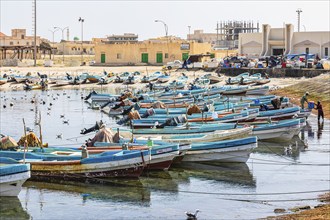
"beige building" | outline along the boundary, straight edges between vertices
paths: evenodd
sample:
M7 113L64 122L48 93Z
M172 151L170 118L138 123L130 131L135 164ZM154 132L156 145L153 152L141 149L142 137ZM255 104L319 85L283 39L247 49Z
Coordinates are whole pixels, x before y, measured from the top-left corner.
M187 37L188 40L192 40L196 41L200 43L206 42L208 43L215 44L218 38L219 39L220 39L220 35L217 35L217 33L204 33L204 31L202 30L194 30L194 33L192 34L188 34Z
M64 52L64 55L81 55L83 50L83 54L89 55L93 55L95 54L94 47L95 49L95 45L93 41L82 41L84 42L78 41L67 41L63 40L60 42L54 43L55 53L56 54L60 54L61 56Z
M119 65L145 65L149 64L154 65L162 65L168 62L175 60L183 60L188 58L189 54L205 54L211 52L211 43L200 43L192 41L188 41L173 37L169 36L168 38L157 38L135 43L115 43L113 44L99 43L95 45L95 58L96 64Z
M11 36L8 36L3 33L0 32L0 59L18 58L19 59L29 58L32 56L34 47L34 36L27 36L26 33L26 29L12 29L11 32ZM38 51L42 40L41 42L40 36L36 36L36 44Z
M330 31L306 32L294 32L294 28L292 24L287 24L282 28L271 28L271 26L265 23L262 27L262 33L243 33L239 34L239 53L244 55L257 57L260 56L281 55L305 53L316 54L321 58L329 56L330 40Z

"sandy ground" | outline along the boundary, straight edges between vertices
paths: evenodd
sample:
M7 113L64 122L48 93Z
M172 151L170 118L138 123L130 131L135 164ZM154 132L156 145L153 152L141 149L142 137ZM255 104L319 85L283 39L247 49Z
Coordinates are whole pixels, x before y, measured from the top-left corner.
M156 71L161 71L163 67L157 66L137 66L115 67L103 67L85 66L80 67L2 67L0 72L1 76L5 73L8 75L12 74L19 75L26 75L29 71L33 76L37 76L37 71L43 74L47 74L51 78L55 78L65 76L66 72L73 76L77 76L82 73L87 72L91 74L103 76L103 71L111 72L115 73L140 71L142 75L146 75L151 74ZM185 73L189 78L188 83L192 81L195 77L199 77L209 73L216 75L216 73L212 72L205 72L202 70L196 71L176 70L170 71L171 77L171 81L181 76L181 73ZM295 84L304 80L309 80L304 78L299 79L291 78L272 78L271 82L268 85L272 88L280 88ZM8 83L0 86L0 90L19 89L17 90L23 89L23 84L18 84ZM80 88L94 88L97 84L85 84L80 86ZM111 86L112 87L122 87L122 84L117 84L111 83L107 85L103 85L103 87ZM145 83L144 85L139 83L134 85L130 85L131 88L138 88L145 87ZM225 85L224 79L223 81L214 85ZM78 87L76 86L66 86L62 88L67 89L71 87ZM224 77L226 80L229 77Z

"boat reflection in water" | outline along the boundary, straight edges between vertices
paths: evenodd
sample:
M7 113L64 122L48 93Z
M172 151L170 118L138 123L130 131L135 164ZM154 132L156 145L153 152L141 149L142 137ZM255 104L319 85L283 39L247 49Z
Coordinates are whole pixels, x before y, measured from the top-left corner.
M135 179L111 179L106 181L100 182L82 182L63 180L51 179L47 179L41 179L30 181L32 180L27 181L24 186L30 188L36 188L40 190L47 189L45 190L63 191L74 194L80 194L82 198L83 204L88 200L96 200L128 203L140 206L150 206L150 192L146 189L145 189L140 181Z
M28 212L24 209L23 208L21 203L18 197L0 197L0 219L21 219L19 220L31 219L31 217Z
M142 174L143 175L139 178L142 183L144 187L152 191L162 191L176 194L178 191L178 183L170 174L170 172L162 171L158 171L160 172L146 172Z
M267 142L259 141L258 143L258 147L254 149L253 153L269 154L273 154L281 156L289 157L295 160L298 160L300 152L305 151L305 150L308 146L309 145L298 136L294 136L292 140L288 142L283 142L279 143L273 142Z
M200 163L192 162L182 162L180 165L172 169L173 172L169 172L174 179L181 180L182 183L189 183L190 178L197 178L203 180L208 180L221 181L232 184L244 185L252 187L256 187L256 182L246 163L231 163L209 162L198 162Z

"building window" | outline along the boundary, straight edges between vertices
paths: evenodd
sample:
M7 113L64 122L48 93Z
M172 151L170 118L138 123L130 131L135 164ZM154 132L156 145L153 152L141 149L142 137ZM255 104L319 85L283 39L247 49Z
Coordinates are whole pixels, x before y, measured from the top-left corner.
M13 45L13 42L10 42L10 45Z
M168 53L165 53L165 59L168 58Z
M73 46L72 50L73 52L75 48Z
M80 51L80 48L78 48L78 51Z
M325 56L329 56L329 48L327 47L325 47Z
M93 51L93 48L90 48L90 51Z
M122 57L123 56L119 53L117 53L117 59L121 59Z
M306 54L309 54L309 48L306 48L305 51Z
M25 37L23 33L21 36L21 39L25 39L23 38Z
M26 45L29 45L29 42L26 42Z
M19 45L19 41L17 41L17 45Z

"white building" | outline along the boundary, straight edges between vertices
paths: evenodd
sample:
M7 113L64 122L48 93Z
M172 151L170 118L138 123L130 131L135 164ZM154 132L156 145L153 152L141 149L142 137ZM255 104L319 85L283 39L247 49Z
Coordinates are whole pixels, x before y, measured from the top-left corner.
M239 53L249 56L259 56L282 55L304 53L317 54L321 58L329 56L330 40L330 31L302 32L294 32L294 28L292 24L286 24L284 28L271 28L271 26L265 23L262 27L262 33L243 33L239 34Z

